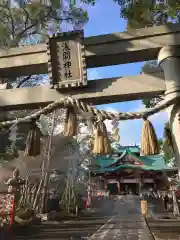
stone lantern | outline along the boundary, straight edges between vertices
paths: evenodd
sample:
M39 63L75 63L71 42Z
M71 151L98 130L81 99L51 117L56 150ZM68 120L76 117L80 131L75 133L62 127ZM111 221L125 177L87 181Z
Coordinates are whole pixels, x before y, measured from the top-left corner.
M14 194L14 198L15 206L17 206L20 199L20 193L21 187L24 183L25 185L25 180L20 177L19 174L19 169L15 168L17 169L14 169L12 178L8 179L8 180L5 184L9 185L8 186L8 192L12 194Z

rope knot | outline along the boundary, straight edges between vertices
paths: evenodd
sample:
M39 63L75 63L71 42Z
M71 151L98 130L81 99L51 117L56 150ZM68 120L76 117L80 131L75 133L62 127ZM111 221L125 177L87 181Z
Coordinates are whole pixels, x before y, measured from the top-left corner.
M99 123L100 122L102 122L106 119L102 116L104 115L102 115L99 113L98 113L96 118L97 118L96 122Z

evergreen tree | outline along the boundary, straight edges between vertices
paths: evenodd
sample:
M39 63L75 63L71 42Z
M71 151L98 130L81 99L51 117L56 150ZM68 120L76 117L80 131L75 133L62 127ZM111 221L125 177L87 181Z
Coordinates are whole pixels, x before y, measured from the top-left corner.
M152 0L149 1L145 0L113 0L120 5L120 13L121 17L127 20L127 29L133 29L163 25L170 23L180 23L180 0L167 0L162 3L158 3L158 1ZM165 138L162 142L161 138L159 141L161 146L161 148L164 153L164 157L166 162L170 161L174 157L174 153L172 149L169 145L167 140ZM143 67L141 73L148 73L160 71L156 61L148 61ZM150 99L144 99L142 102L147 108L156 106L159 102L163 100L163 96L157 96Z
M120 14L122 18L127 19L128 22L127 27L130 28L139 28L148 27L156 25L160 25L165 24L169 22L174 22L179 23L180 21L180 1L178 0L167 0L163 2L165 3L158 3L158 1L154 0L135 0L137 1L131 0L114 0L114 2L118 3L120 6Z
M0 49L7 49L13 47L17 47L30 44L43 43L48 38L48 34L56 33L61 31L61 26L64 22L72 25L74 29L78 29L82 27L88 20L88 16L87 12L82 8L77 6L76 2L71 0L67 1L55 0L43 0L37 1L18 0L14 1L6 1L0 4ZM37 75L33 76L28 76L17 78L5 78L0 80L1 84L8 81L15 87L26 87L43 84L48 81L47 75ZM9 138L10 131L6 130L0 134L0 157L4 157L7 151L6 150L10 148L13 142ZM22 132L22 127L19 131L19 135L17 141L17 146L23 149L23 145L24 138L27 133L27 127L25 132ZM87 0L85 1L80 1L83 3L88 3L92 4L95 2L91 0ZM4 112L3 117L2 115L1 120L6 119L8 114ZM15 112L17 117L18 112Z
M161 71L160 66L159 68L156 60L151 60L153 61L149 61L145 63L141 70L141 73L144 74L144 73L149 74L156 72L157 72ZM165 98L162 96L157 96L153 98L143 99L142 102L147 108L153 107L155 106Z
M160 148L163 153L164 159L166 164L167 163L171 163L174 159L174 154L173 150L169 145L167 139L159 139L158 141ZM167 122L166 126L168 124Z

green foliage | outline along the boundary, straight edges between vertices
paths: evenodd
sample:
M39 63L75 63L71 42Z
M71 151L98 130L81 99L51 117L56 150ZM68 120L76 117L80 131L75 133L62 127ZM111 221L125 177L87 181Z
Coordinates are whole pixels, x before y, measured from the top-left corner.
M0 158L3 158L5 156L6 152L6 148L10 146L12 142L9 138L9 134L10 132L8 129L4 129L4 130L0 132Z
M26 125L28 124L21 124L20 126L19 124L16 134L15 146L18 147L16 148L22 151L24 151L26 146L26 141L29 130L29 126Z
M164 159L166 163L170 163L173 159L175 157L174 154L173 150L169 145L167 140L165 139L159 139L158 141L161 149L164 155Z
M121 17L128 20L128 24L127 27L130 28L141 28L149 26L164 24L168 22L169 21L176 20L174 21L179 22L180 16L180 1L174 0L169 0L167 4L156 4L156 1L150 0L149 1L145 0L127 1L129 0L114 0L114 2L118 3L120 6L120 13Z
M163 100L163 96L155 96L157 97L147 99L143 99L142 101L143 105L145 105L146 108L150 108L154 107Z
M88 21L88 16L86 11L81 8L77 8L75 4L71 4L68 9L68 10L63 8L60 0L51 0L51 5L47 5L41 2L35 1L28 3L24 3L22 7L11 7L8 3L0 5L0 48L4 47L8 48L11 47L15 47L19 45L20 41L24 40L31 36L37 37L37 33L44 42L47 37L49 32L53 32L60 31L60 25L64 20L74 25L83 24ZM93 4L93 1L86 1L87 2Z
M0 159L7 160L11 160L15 157L18 157L18 150L14 143L8 139L9 138L5 136L3 140L4 142L4 139L9 141L4 143L6 144L1 145L0 154Z
M45 1L28 1L28 3L24 1L20 1L16 0L16 7L10 5L9 1L7 1L3 4L0 4L0 49L4 48L17 47L21 45L31 44L40 42L44 42L47 38L49 33L59 32L61 23L65 21L72 24L73 27L77 28L81 28L88 20L88 16L87 11L79 7L76 7L76 1L72 1L68 8L64 8L61 0L50 0L50 4L45 4ZM19 128L19 132L16 141L16 147L13 145L11 140L9 140L9 131L0 134L0 157L5 158L12 157L14 150L14 157L16 154L16 148L24 150L27 133L28 128L23 130ZM18 88L19 87L35 85L39 85L42 81L42 76L28 76L24 78L12 79L7 79L13 83L17 83ZM85 0L81 3L91 4L94 5L95 1L91 0Z
M166 139L165 141L164 139L163 144L163 148L164 158L166 163L169 163L171 159L172 160L174 157L174 153L172 149L169 145Z
M16 147L15 143L12 142L10 146L6 147L6 152L4 156L4 159L7 160L11 160L15 157L18 157L19 153L18 155L18 150L20 150Z
M157 61L155 60L151 60L153 61L149 61L145 63L141 70L141 73L148 73L146 74L153 72L160 71L160 69L158 67ZM163 96L155 96L157 97L147 99L143 99L142 101L143 105L145 105L146 108L150 108L155 106L160 102L163 100Z
M172 161L173 158L174 160L174 156L175 158L174 152L172 148L169 144L168 138L167 140L165 136L164 135L164 139L160 139L158 140L160 147L160 148L162 151L164 155L165 162L168 163ZM168 121L165 125L166 128L170 128Z
M165 24L172 21L177 23L180 22L180 1L174 0L168 0L168 4L156 4L156 1L150 0L149 1L145 0L127 1L129 0L114 0L114 2L119 4L120 8L120 13L121 17L127 20L127 28L140 28L152 26ZM147 107L153 107L162 100L162 96L158 96L152 99L147 99L143 100L143 104ZM157 66L157 64L155 61L151 61L146 63L142 69L142 71L149 66L149 68Z

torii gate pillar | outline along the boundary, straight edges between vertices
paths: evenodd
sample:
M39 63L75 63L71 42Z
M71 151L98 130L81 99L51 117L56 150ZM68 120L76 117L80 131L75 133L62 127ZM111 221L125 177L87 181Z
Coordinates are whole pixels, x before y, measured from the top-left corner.
M172 98L180 96L180 46L164 46L160 51L158 57L158 61L164 73L165 83L166 87L165 98L168 99L172 99ZM180 121L178 116L180 116L180 101L168 108L168 115L170 126L172 131L172 135L173 139L175 152L176 161L178 168L178 172L179 178L180 180Z

